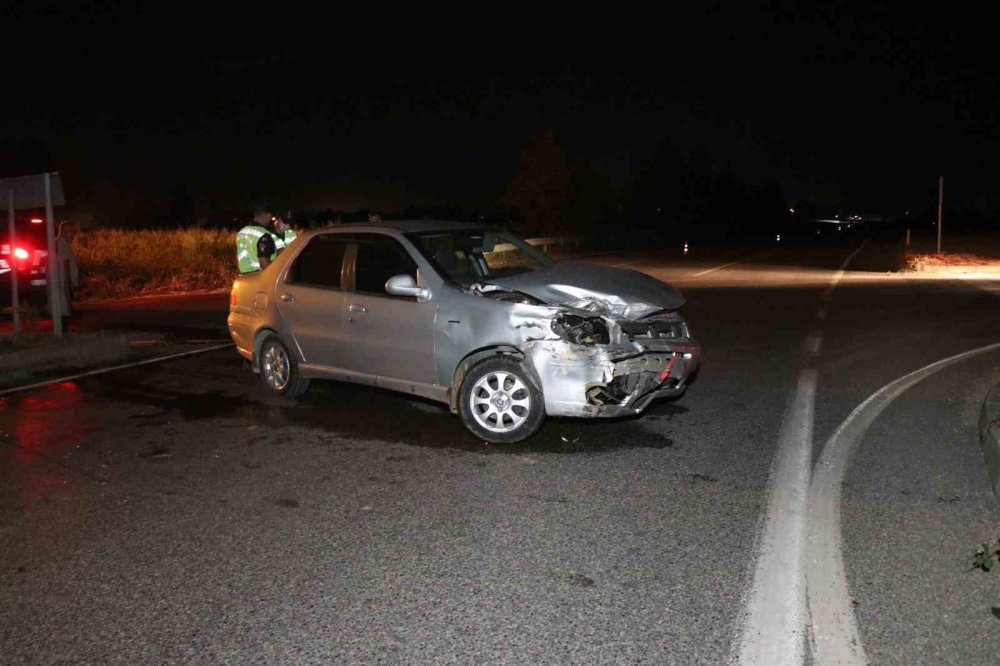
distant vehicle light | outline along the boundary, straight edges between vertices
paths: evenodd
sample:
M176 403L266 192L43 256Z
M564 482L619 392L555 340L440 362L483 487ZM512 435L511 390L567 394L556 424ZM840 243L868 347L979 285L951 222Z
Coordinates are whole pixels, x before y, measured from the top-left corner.
M790 214L794 214L795 212L794 208L790 208L789 211Z
M24 260L28 259L30 255L29 255L28 251L23 248L19 247L15 248L13 253L15 258L20 260Z
M776 242L780 242L781 240L781 236L782 235L778 234L776 236Z
M41 224L45 221L44 220L40 218L31 218L30 220L31 224Z
M689 251L689 247L688 243L684 243L683 250L683 255L687 255Z

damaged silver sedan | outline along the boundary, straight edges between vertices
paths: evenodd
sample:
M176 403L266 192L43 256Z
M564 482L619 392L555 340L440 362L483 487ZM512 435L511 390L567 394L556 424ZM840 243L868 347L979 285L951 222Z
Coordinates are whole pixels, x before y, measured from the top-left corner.
M677 311L684 301L677 290L640 272L591 264L558 263L527 243L502 231L453 222L409 221L328 228L303 234L265 270L239 276L233 286L228 324L233 341L269 390L282 395L300 395L308 389L310 379L329 379L374 385L447 403L473 434L491 443L510 443L526 439L540 427L545 416L614 417L641 413L654 399L680 395L699 364L700 349Z

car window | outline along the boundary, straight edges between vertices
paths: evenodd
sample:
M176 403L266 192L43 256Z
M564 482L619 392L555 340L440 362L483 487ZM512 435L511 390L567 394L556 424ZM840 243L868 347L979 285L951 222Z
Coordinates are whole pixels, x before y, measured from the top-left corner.
M529 245L522 240L504 232L485 229L472 230L448 230L409 234L408 238L445 279L455 284L466 286L476 283L523 273L541 270L552 266L554 262L539 250Z
M337 289L341 289L341 272L348 243L333 234L325 234L314 237L296 258L289 275L289 282L299 284Z
M388 296L384 285L388 279L398 274L408 274L417 279L417 266L409 254L398 241L386 236L357 236L358 246L355 271L355 291Z

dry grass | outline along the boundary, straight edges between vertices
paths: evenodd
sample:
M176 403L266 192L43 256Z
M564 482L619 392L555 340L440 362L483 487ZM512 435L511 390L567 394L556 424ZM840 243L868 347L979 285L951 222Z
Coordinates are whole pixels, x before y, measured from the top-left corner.
M1000 266L1000 261L991 258L973 254L953 253L944 253L939 255L933 254L908 254L905 270L912 272L920 272L937 271L965 267L987 267Z
M111 229L79 233L74 241L74 249L81 268L82 282L77 299L111 298L144 294L179 292L204 289L223 288L230 284L237 269L235 253L235 231L190 228L174 230L123 230Z
M909 272L950 272L954 273L973 272L1000 272L1000 234L996 233L980 232L980 233L945 236L942 243L944 252L936 254L936 237L930 234L925 234L919 237L915 235L908 251L906 265L903 270Z

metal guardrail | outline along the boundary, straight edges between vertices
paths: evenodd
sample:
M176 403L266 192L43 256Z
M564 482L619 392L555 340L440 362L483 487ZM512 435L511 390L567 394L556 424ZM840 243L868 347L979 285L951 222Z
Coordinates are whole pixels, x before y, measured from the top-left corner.
M580 245L592 237L584 235L575 235L573 236L545 237L525 239L525 242L536 247L540 247L543 251L547 251L547 247L558 246L560 250L564 250L568 246L574 249L579 249ZM516 249L514 245L506 243L499 244L494 247L494 252L506 252Z

